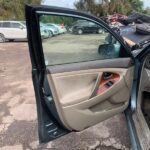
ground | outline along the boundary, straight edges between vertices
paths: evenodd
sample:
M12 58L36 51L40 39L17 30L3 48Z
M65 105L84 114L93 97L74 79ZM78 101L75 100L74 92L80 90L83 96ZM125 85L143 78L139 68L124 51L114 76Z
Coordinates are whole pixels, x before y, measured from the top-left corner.
M39 145L38 141L37 120L36 108L35 99L31 77L31 65L28 51L28 47L26 42L14 42L10 43L1 43L0 46L0 150L22 150L38 149L69 150L119 150L128 150L130 146L128 131L126 126L125 119L123 114L118 115L99 124L93 127L89 128L84 131L76 133L72 133L53 141L43 145Z

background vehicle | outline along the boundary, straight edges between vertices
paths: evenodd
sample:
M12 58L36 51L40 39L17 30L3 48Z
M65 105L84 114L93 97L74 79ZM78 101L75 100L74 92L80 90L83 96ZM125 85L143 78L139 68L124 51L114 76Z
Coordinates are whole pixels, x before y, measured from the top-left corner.
M105 32L99 27L99 26L94 23L87 21L76 21L78 22L74 23L70 30L73 31L71 32L77 34L90 33L96 33L100 34Z
M42 39L43 39L47 38L52 37L52 33L50 31L49 33L49 29L48 31L46 27L45 29L45 27L40 25L40 31Z
M7 40L11 41L21 39L25 39L27 38L27 34L26 27L24 24L19 21L0 21L0 42L5 42Z
M50 37L58 34L58 30L56 28L52 27L49 26L43 23L40 23L40 27L41 27L49 32L49 35Z
M47 23L48 26L50 26L54 27L58 29L58 33L61 34L66 33L64 32L68 32L67 31L64 25L62 23L61 25L52 23Z
M47 29L52 29L52 34L54 35L58 35L59 33L59 31L57 27L48 23L44 24L49 28Z

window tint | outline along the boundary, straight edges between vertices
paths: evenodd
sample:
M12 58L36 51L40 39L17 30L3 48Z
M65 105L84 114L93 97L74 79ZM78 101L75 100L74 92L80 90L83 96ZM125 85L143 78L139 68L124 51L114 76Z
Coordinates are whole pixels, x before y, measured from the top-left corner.
M96 27L97 25L95 23L91 22L89 22L89 26L92 27Z
M118 58L120 54L121 44L109 33L103 28L97 24L92 22L71 17L57 16L44 15L40 17L40 23L48 24L49 23L58 24L62 24L65 26L59 30L59 33L54 36L51 37L49 34L49 28L45 26L44 25L44 29L40 26L40 30L44 55L46 65L54 65L70 63L82 62L89 61L104 59ZM92 28L90 28L86 26L76 25L79 24L83 24L95 26L96 25L96 27Z
M11 23L11 27L14 28L20 28L21 26L21 24L17 23Z
M82 21L84 22L79 22L78 25L85 26L89 26L89 22L87 21Z
M10 22L3 22L3 27L6 28L10 28Z
M0 27L2 27L2 22L0 22Z

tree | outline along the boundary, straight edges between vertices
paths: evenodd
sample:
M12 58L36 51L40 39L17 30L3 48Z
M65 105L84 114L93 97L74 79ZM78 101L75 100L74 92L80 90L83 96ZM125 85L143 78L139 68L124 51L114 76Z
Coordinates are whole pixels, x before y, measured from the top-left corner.
M42 0L0 0L0 20L11 20L9 19L13 20L11 19L16 20L23 20L24 18L24 8L25 4L41 4Z
M139 12L143 12L144 8L143 7L143 1L141 0L128 0L128 1L131 5L132 9Z
M97 1L99 0L80 0L74 4L77 9L79 10L86 11L97 16L103 16L109 14L120 13L126 15L127 15L133 11L133 10L141 12L143 11L143 2L140 0L102 0L98 2Z
M149 15L150 15L150 7L147 7L144 12Z

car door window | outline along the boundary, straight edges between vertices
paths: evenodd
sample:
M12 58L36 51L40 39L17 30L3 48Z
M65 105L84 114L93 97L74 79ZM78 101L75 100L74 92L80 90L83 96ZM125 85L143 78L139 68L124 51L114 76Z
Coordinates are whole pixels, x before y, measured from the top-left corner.
M115 38L102 27L94 22L88 21L84 19L80 19L73 17L66 17L46 15L42 15L44 16L40 16L40 23L46 24L50 23L57 24L64 24L65 30L64 34L62 34L49 38L47 34L49 29L45 27L44 31L41 30L41 34L43 50L45 59L45 64L48 65L54 65L70 63L81 62L97 60L105 59L118 58L120 53L121 45ZM92 30L89 28L85 29L84 25L89 26L98 26Z
M3 22L3 28L10 28L10 22Z
M22 27L21 24L17 23L11 23L11 27L14 28L21 28Z
M96 27L97 25L95 23L91 22L89 22L89 26L92 27Z

